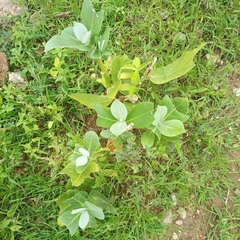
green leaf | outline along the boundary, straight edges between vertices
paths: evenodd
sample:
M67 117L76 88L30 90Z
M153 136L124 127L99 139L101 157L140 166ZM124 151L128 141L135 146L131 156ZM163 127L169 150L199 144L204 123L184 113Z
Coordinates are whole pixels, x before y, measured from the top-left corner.
M104 130L99 134L105 138L115 138L116 136L109 130Z
M98 172L99 170L99 168L96 162L91 161L85 166L87 166L85 170L82 172L78 173L76 170L76 165L74 161L70 162L59 174L65 174L69 176L71 178L72 186L79 186L83 183L85 178L91 178L90 174L94 172Z
M172 102L176 108L177 110L178 111L183 114L187 114L188 110L188 102L187 98L183 98L177 97L173 99Z
M72 198L75 194L79 192L78 190L69 190L63 194L58 198L56 202L60 209L60 212L67 208L70 205L64 201L68 200L66 199Z
M91 154L95 151L100 148L100 144L98 136L95 132L91 131L87 132L84 136L84 149L85 149Z
M104 12L102 9L100 12L96 12L94 9L92 4L90 0L84 0L81 14L82 22L90 32L91 29L93 43L94 41L95 43L95 38L100 32L102 25L102 24L104 17Z
M93 107L96 111L98 115L97 124L99 126L105 128L109 128L116 122L116 118L114 118L114 117L110 111L110 109L104 107L98 104L93 104Z
M79 224L79 220L81 213L75 214L71 214L72 210L78 209L84 207L84 203L86 200L84 196L79 192L69 199L67 199L64 203L69 206L66 211L65 211L61 213L60 211L60 215L59 217L62 223L67 227L69 231L71 236L73 236L76 232L78 230Z
M164 135L168 137L172 137L176 136L185 132L185 130L183 124L180 120L170 120L168 121L164 121L159 127L160 132Z
M107 88L107 97L109 97L111 99L115 99L116 96L119 90L121 85L119 84L118 86L114 86Z
M115 137L120 135L124 132L125 132L127 128L127 123L125 121L121 122L119 121L115 123L110 127L110 131L115 135Z
M76 100L82 104L90 108L93 108L93 104L99 104L103 106L108 106L112 101L112 99L111 99L106 96L99 96L94 94L76 93L74 94L72 94L71 97L72 98Z
M63 30L61 35L56 35L54 36L46 43L44 52L45 51L46 52L52 49L57 48L71 48L76 49L82 51L86 51L90 50L90 46L85 45L79 40L76 37L73 30L73 27L68 27Z
M192 61L195 55L205 44L206 43L202 43L198 48L196 48L191 51L187 51L183 53L181 57L176 60L172 63L166 66L154 69L152 71L149 77L152 82L156 84L163 84L179 77L182 76L191 70L195 65L196 64Z
M144 148L153 146L155 139L155 134L150 130L148 130L144 132L141 137L141 142Z
M110 204L108 204L108 200L104 195L99 192L95 190L92 190L89 194L89 198L93 204L94 204L99 207L103 209L108 208L106 207Z
M152 114L154 104L149 102L141 102L143 103L139 103L132 108L128 115L126 120L127 124L133 123L135 125L132 127L137 128L143 128L148 126L154 121L154 117Z
M178 111L170 98L166 95L160 102L159 105L162 106L166 106L168 110L168 112L165 118L164 117L164 121L167 120L171 120L176 119L182 121L180 122L185 122L189 117L189 116ZM176 102L178 101L178 108L179 108L184 111L185 111L186 105L185 107L185 102L181 101L180 103L179 98Z
M111 105L110 109L112 114L117 120L121 121L125 121L126 118L128 113L127 109L123 103L116 99L116 101L115 99Z
M105 219L104 218L104 214L102 209L96 206L90 202L86 201L84 204L84 205L87 209L88 212L93 216L101 220Z

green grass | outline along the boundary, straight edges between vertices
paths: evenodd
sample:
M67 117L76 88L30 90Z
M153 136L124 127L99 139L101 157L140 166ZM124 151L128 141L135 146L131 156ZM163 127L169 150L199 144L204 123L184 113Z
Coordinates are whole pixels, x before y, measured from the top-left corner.
M229 88L231 74L239 72L236 67L239 60L239 28L240 14L238 1L180 1L174 0L170 1L150 0L146 2L135 0L128 1L122 0L92 1L97 9L104 8L106 16L104 24L111 26L111 38L109 44L114 54L126 54L133 59L136 55L143 61L158 57L157 66L165 65L175 60L183 51L193 49L202 42L209 42L195 57L196 67L182 78L160 86L149 84L142 98L148 100L154 97L156 102L167 94L172 97L188 97L190 105L190 118L185 124L187 131L182 140L182 149L184 157L180 159L173 145L169 144L165 152L154 149L148 153L129 143L126 154L118 157L123 161L103 164L102 169L113 167L120 177L107 177L103 174L96 175L97 189L109 199L110 205L104 221L99 221L97 228L90 228L71 237L65 227L59 227L57 223L58 208L54 200L66 190L67 177L58 174L64 166L65 162L75 143L79 141L86 130L85 119L93 113L69 98L69 94L76 91L101 93L104 89L89 76L97 71L97 67L81 53L66 49L43 53L44 45L55 34L76 21L80 21L80 2L59 0L51 1L22 0L21 3L27 5L30 11L13 23L12 30L4 25L0 30L2 39L8 39L11 35L11 41L5 41L0 50L6 51L11 63L11 70L20 69L23 76L28 82L27 89L20 89L11 84L1 87L1 96L4 102L0 107L0 137L1 141L0 154L0 238L4 240L13 239L84 239L167 239L173 235L170 227L163 223L165 211L172 209L176 220L178 206L173 206L171 194L176 193L180 206L189 206L193 209L200 207L204 209L206 215L207 239L239 239L240 202L239 197L231 193L240 186L231 177L231 162L240 163L234 155L230 160L226 153L239 148L239 101ZM225 64L217 68L204 58L207 53L218 54ZM56 80L48 72L54 70L54 60L56 56L63 62ZM65 19L55 18L54 13L72 10L70 17ZM232 204L219 206L214 203L215 196L224 203L227 196ZM175 38L179 34L184 34L183 40Z

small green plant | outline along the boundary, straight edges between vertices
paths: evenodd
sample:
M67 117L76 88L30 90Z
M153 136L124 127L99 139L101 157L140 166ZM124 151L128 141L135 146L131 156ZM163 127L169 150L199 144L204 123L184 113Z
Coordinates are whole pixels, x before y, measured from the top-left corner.
M134 135L140 139L136 144L142 144L143 148L148 149L152 147L160 148L169 141L175 142L177 150L180 156L182 155L180 147L179 140L185 131L183 123L189 118L188 114L188 103L187 99L177 97L172 100L166 95L156 106L153 101L147 102L140 102L138 93L143 88L146 81L150 81L156 84L163 84L179 77L191 70L195 65L193 61L193 57L205 44L201 44L198 48L186 52L171 64L160 68L154 68L156 59L142 63L137 56L132 60L125 55L111 57L107 47L109 36L109 27L106 28L103 35L99 36L104 18L104 11L96 12L90 0L84 0L81 13L82 23L75 22L73 27L68 27L62 31L62 35L56 35L47 42L45 46L45 52L55 48L61 48L65 47L87 52L87 56L97 60L101 71L101 77L95 80L102 84L106 91L101 96L94 93L75 93L70 96L87 107L95 110L97 114L97 125L105 129L99 134L108 140L108 147L110 141L114 148L109 148L100 144L99 137L95 132L90 131L85 134L82 140L75 144L75 149L68 159L68 165L59 173L69 175L72 186L79 187L83 185L87 179L94 180L97 176L97 172L101 171L101 165L102 161L107 161L109 155L106 151L117 154L124 150L124 139L127 139L130 135ZM87 192L76 190L69 190L58 198L57 203L60 208L59 219L59 225L65 225L69 230L71 235L75 234L79 227L83 230L96 224L96 219L104 220L104 216L103 209L108 208L108 202L103 195L93 189Z

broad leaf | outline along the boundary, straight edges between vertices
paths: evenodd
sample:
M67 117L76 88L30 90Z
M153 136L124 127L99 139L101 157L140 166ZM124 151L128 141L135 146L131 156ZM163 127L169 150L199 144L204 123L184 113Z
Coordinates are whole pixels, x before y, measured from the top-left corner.
M56 202L60 209L60 213L62 211L69 206L69 204L64 202L66 201L66 200L72 197L77 193L80 191L77 190L69 190L63 194L58 198Z
M188 102L187 98L183 98L177 97L173 99L172 102L176 108L177 110L178 111L183 114L187 114L188 112Z
M114 118L114 117L110 111L110 109L104 107L98 104L93 104L93 107L96 111L98 115L97 124L99 126L105 128L109 128L116 122L116 118Z
M105 219L104 218L104 215L103 210L90 202L86 201L84 204L84 205L87 209L88 212L93 216L101 220Z
M62 48L66 47L67 48L71 48L76 49L82 51L86 51L90 50L90 46L84 45L81 41L77 39L74 33L73 27L68 27L63 30L61 35L58 35L54 36L46 43L44 52L45 51L46 52L52 49L57 48Z
M172 120L176 119L182 121L180 122L185 122L189 117L189 116L178 111L177 109L170 98L167 95L160 101L159 105L162 106L166 106L168 110L168 112L165 118L164 117L164 121L168 120ZM178 97L178 100L174 101L177 103L178 101L178 109L179 107L181 111L186 111L186 102L184 101L180 101Z
M127 124L129 124L133 123L135 125L132 127L137 128L143 128L148 126L154 121L154 117L152 114L154 104L149 102L141 102L143 103L139 103L132 108L128 115L126 120Z
M191 70L195 65L196 64L192 61L195 55L205 44L206 43L202 43L198 48L196 48L191 51L187 51L183 53L181 57L176 60L172 63L166 66L154 69L152 71L149 77L152 82L156 84L163 84L177 78L182 76Z
M164 135L168 137L172 137L176 136L185 132L185 130L182 122L178 120L171 120L167 121L164 121L159 127L160 132Z
M109 130L104 130L99 134L105 138L114 138L117 136L115 135Z
M99 104L103 106L108 106L112 101L113 100L105 96L99 96L94 94L76 93L74 94L72 94L71 97L72 98L76 100L82 104L90 108L93 108L93 104Z
M84 203L86 200L84 196L83 196L81 192L79 192L72 197L66 200L64 203L65 204L69 206L67 210L62 213L60 213L60 217L59 217L62 223L64 223L68 229L70 233L71 236L74 235L77 230L78 230L79 224L80 213L76 214L72 214L72 210L78 209L84 207Z
M125 121L121 122L119 121L115 123L110 127L110 131L116 136L119 136L120 135L127 130L127 123Z
M103 209L108 208L106 207L110 204L108 204L108 200L104 195L99 192L95 190L92 190L89 194L89 198L87 199L90 199L92 203L99 207Z
M104 17L104 12L102 9L100 12L96 12L94 9L92 4L90 0L84 0L81 13L82 21L82 22L90 32L91 29L92 37L92 39L95 43L95 38L100 32L102 24Z
M150 130L148 130L144 132L141 137L141 142L144 148L153 146L155 138L155 134Z
M81 41L83 44L91 42L90 41L90 37L89 32L91 35L91 31L88 32L87 28L81 23L75 22L74 23L74 28L73 26L74 33L77 39Z
M112 114L117 120L121 121L125 121L126 118L128 113L127 109L123 103L116 99L116 101L115 99L111 105L110 109Z
M61 174L65 174L71 177L72 186L79 186L83 183L85 178L91 178L90 174L94 172L98 172L99 170L99 169L98 165L94 162L92 161L87 164L85 170L82 172L78 173L76 170L76 166L74 161L72 161L59 173Z
M91 154L95 151L100 148L100 144L98 136L95 132L91 131L90 131L86 133L84 137L84 148Z

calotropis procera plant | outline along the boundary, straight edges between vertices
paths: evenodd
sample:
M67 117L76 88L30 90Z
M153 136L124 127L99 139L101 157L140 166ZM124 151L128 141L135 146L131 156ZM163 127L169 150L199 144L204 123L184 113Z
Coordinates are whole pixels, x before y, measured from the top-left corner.
M158 68L154 68L155 60L141 63L140 59L136 57L132 60L125 55L111 57L107 47L110 31L108 26L102 35L100 34L104 17L104 10L96 12L90 0L84 0L81 13L82 23L74 22L73 27L68 27L63 30L61 34L53 37L46 43L45 48L46 52L54 48L72 48L80 51L87 52L87 56L97 60L101 71L101 77L95 80L103 85L106 90L101 96L94 93L75 93L70 96L87 107L95 110L98 116L96 124L104 129L100 134L102 138L107 138L115 147L111 148L105 146L101 146L98 135L92 131L87 132L84 136L82 140L75 144L75 149L68 159L68 165L59 173L69 175L72 186L79 187L90 180L92 189L88 191L70 190L60 196L57 202L60 209L58 221L60 225L65 225L69 230L71 235L75 234L79 227L83 230L87 227L96 226L96 219L104 219L103 209L108 208L108 201L101 193L95 190L94 184L94 180L101 169L101 162L107 161L108 155L106 151L113 153L124 151L124 143L123 139L135 134L142 140L138 142L145 148L158 147L160 143L163 144L169 141L174 142L180 156L182 155L179 142L185 130L183 123L190 117L187 115L188 109L188 103L187 99L178 97L171 99L167 95L155 105L154 102L138 102L138 92L141 91L144 81L150 81L156 84L163 84L179 77L191 70L195 65L193 61L193 57L205 44L201 44L198 48L183 53L182 56L169 65ZM138 129L137 133L135 133L134 129Z

